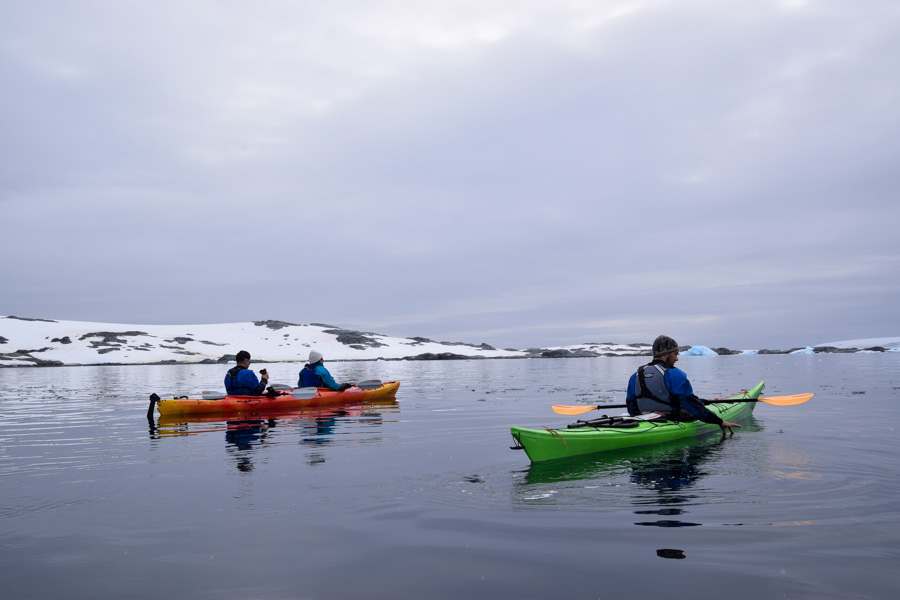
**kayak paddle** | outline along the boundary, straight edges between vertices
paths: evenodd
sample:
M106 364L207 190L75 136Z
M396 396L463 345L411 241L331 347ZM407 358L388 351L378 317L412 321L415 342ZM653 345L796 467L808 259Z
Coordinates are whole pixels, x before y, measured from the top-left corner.
M382 387L382 381L377 379L373 379L371 380L367 380L357 383L356 386L364 390L369 390L376 389Z
M706 400L704 404L723 403L750 402L761 402L778 406L789 406L801 404L806 402L815 394L811 393L771 397L763 397L756 399L741 399L737 398ZM617 405L576 406L566 405L553 405L552 410L558 414L571 415L578 415L586 413L592 410L599 410L611 408L627 408L625 404Z

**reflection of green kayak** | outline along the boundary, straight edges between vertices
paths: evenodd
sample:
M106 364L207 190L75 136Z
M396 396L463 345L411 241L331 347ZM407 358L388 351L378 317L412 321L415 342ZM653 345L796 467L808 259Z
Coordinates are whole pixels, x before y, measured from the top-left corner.
M598 419L595 426L581 426L562 429L547 429L539 430L516 427L511 427L511 433L517 444L523 448L531 461L536 462L567 457L655 444L712 433L720 433L719 426L698 421L686 422L664 421L646 421ZM736 422L752 414L765 384L761 382L750 390L707 404L708 408L724 420ZM745 398L747 402L734 402Z

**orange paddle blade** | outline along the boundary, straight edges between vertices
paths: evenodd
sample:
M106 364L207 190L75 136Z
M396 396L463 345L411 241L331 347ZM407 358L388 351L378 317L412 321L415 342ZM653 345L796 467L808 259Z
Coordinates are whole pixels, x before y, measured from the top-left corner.
M814 394L812 393L803 393L805 394L800 394L772 397L767 397L759 398L758 401L777 406L791 406L801 404L806 402L812 398Z
M566 415L578 415L583 414L602 407L597 406L587 406L583 405L579 406L563 405L555 405L551 407L555 413ZM603 407L601 408L609 408L607 407Z

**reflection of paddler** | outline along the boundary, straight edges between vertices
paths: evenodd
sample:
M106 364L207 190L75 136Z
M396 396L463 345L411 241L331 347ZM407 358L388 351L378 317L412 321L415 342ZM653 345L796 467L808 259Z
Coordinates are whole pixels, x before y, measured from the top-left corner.
M232 421L226 421L226 452L236 455L238 471L250 472L254 467L251 457L254 447L263 443L270 425L260 419Z
M264 433L268 430L268 425L259 419L252 419L254 420L226 421L226 441L235 446L240 450L248 450L255 444L261 442L264 437Z
M704 473L697 466L704 461L710 450L701 446L683 448L669 454L664 459L639 465L635 465L630 475L631 481L647 489L657 490L662 493L680 490L692 486Z

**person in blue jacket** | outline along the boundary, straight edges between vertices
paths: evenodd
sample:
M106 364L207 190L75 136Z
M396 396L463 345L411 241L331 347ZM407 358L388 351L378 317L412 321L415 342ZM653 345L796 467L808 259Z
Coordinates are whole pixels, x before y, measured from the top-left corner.
M249 369L251 355L246 350L240 350L236 356L236 366L229 370L226 375L224 381L227 394L232 395L263 395L266 389L268 382L268 374L265 368L260 371L262 381L259 380L252 370Z
M685 372L673 366L678 361L679 347L673 338L660 334L652 344L653 360L649 364L641 366L629 379L626 397L627 412L632 416L654 412L662 414L672 420L700 420L704 422L719 425L724 436L727 431L733 433L732 427L742 427L735 423L724 421L708 409L702 400L695 395Z
M353 387L353 383L338 384L333 378L327 369L323 365L324 359L322 354L313 349L310 353L308 362L300 372L298 382L298 387L326 387L334 391L341 391Z

